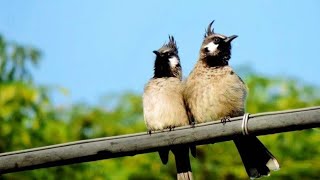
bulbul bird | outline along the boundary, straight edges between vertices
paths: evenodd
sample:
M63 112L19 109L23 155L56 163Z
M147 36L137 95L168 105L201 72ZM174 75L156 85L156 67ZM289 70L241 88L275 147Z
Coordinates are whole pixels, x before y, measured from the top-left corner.
M150 134L152 131L159 130L172 129L179 126L189 125L189 121L184 104L183 93L184 86L182 83L182 70L179 59L177 46L173 36L169 36L169 42L163 45L159 50L153 51L156 56L154 67L154 75L146 85L144 89L143 98L143 110L145 123ZM186 180L193 179L192 174L189 156L189 146L181 145L171 149L175 156L177 172L177 180ZM162 162L166 164L168 160L168 150L159 151Z
M238 36L234 35L228 37L224 35L215 33L211 27L214 21L212 21L209 25L206 31L203 42L201 46L199 58L195 66L186 81L186 86L184 91L184 95L186 107L196 123L200 123L244 115L245 109L245 102L247 94L247 90L246 86L242 80L228 64L231 57L231 42ZM267 175L269 174L270 170L279 170L279 164L275 158L259 140L254 136L242 136L234 138L234 141L242 160L246 170L250 178L256 178Z

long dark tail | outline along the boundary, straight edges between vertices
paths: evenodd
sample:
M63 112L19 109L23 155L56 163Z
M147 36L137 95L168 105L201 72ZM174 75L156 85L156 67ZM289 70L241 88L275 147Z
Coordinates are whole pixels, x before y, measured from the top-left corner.
M172 151L175 157L177 173L177 180L193 180L192 172L191 167L189 156L189 147L187 146L182 145L180 146L179 146L172 148Z
M164 148L164 149L159 150L159 155L161 160L164 165L167 164L169 156L169 149L168 148Z
M257 137L253 136L244 136L240 137L237 137L234 141L242 160L246 170L250 178L258 178L262 176L266 176L270 174L270 170L279 170L280 166L277 160L259 140Z

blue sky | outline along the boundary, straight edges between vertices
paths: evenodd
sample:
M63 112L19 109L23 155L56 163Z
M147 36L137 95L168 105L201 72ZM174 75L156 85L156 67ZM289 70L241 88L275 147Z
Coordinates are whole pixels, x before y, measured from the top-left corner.
M13 0L0 2L0 32L6 39L27 45L32 45L42 50L43 56L40 66L34 72L36 82L48 85L59 85L69 89L70 95L66 97L55 94L54 99L57 104L81 101L94 103L98 101L101 96L110 93L118 93L124 91L132 91L142 93L144 85L152 75L153 71L154 55L152 51L159 48L168 38L169 34L174 35L179 47L179 51L185 77L189 74L197 59L205 28L211 20L215 19L214 27L216 32L228 35L240 35L237 39L233 41L233 51L230 63L234 68L243 65L249 65L257 71L266 75L279 75L296 77L308 83L319 85L320 49L320 1L315 0L295 1L286 0L236 1L227 0L223 1L184 1L180 0L174 1L167 0L155 1L140 0L132 1L117 0L109 1L80 1L76 0L38 1L34 0L24 1Z

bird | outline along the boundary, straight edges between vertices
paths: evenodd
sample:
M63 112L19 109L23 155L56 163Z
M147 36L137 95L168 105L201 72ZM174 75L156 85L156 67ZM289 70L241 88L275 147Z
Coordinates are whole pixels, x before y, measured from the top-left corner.
M152 52L156 55L154 66L154 75L147 83L144 88L143 99L143 106L144 120L149 133L151 136L152 131L169 129L172 130L176 127L189 125L189 118L186 111L183 96L184 83L182 83L182 70L178 53L178 48L175 40L173 36L169 36L169 42L165 44L159 49ZM179 145L171 148L171 149L175 157L177 173L177 180L188 180L193 179L189 155L189 147L185 145ZM169 150L167 149L163 149L159 151L161 160L165 164L167 163Z
M194 68L186 79L184 93L183 91L187 113L192 115L192 120L196 123L201 123L218 120L225 120L230 118L244 115L245 111L245 103L248 91L244 82L229 65L229 61L231 57L231 42L238 37L237 35L227 36L220 34L214 32L214 28L211 27L214 21L212 21L208 26L206 30L202 44L200 49L199 56ZM248 175L251 178L257 178L269 175L270 170L278 170L280 167L278 162L268 149L261 143L257 137L249 135L236 137L233 140L237 148Z

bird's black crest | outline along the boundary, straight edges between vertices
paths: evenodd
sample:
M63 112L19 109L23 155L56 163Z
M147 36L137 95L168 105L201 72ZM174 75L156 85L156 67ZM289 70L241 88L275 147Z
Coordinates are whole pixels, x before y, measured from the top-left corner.
M211 22L208 26L205 32L204 38L205 38L213 34L214 34L214 28L212 28L212 24L214 23L214 20L212 21Z
M169 48L172 48L177 54L178 52L178 48L175 40L173 36L169 35L169 42L168 43L163 46L165 46Z

